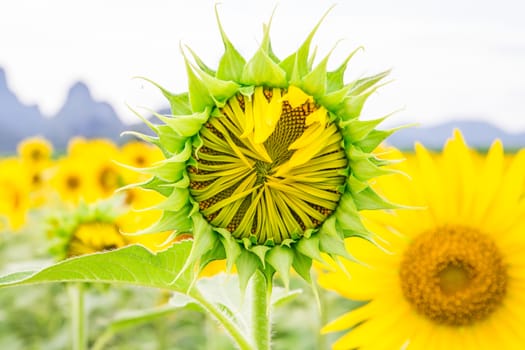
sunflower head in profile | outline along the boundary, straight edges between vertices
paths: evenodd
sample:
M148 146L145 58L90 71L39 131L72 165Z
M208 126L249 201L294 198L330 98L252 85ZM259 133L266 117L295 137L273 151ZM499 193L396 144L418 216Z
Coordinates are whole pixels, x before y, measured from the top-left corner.
M433 154L417 143L414 157L410 157L398 167L412 178L395 175L378 179L377 190L397 202L417 206L421 210L400 210L390 213L376 211L366 213L363 219L367 227L385 240L391 253L387 254L366 243L350 238L346 241L349 252L366 264L360 265L342 261L347 271L334 264L334 269L320 275L319 282L323 287L334 290L351 299L370 302L349 312L324 327L326 333L354 328L334 344L334 349L478 349L521 349L525 343L525 337L523 332L525 303L524 291L525 283L525 198L523 190L525 186L525 149L506 162L501 141L495 141L486 155L477 154L467 147L460 132L456 131L440 154Z
M174 94L157 85L171 104L171 115L155 115L163 124L156 125L144 119L157 136L136 135L160 147L165 158L154 166L136 170L153 176L139 186L160 192L167 200L160 206L164 211L161 220L143 233L163 231L169 228L181 234L190 233L194 236L193 248L186 266L198 263L201 268L211 261L226 258L229 267L236 265L242 286L258 268L269 278L277 271L287 284L291 266L305 279L310 279L311 260L320 258L320 252L347 257L343 241L345 237L356 236L373 239L360 221L359 210L384 208L391 206L373 191L368 183L371 178L387 172L380 167L386 163L371 154L375 147L393 131L375 131L375 127L382 119L361 122L358 118L366 100L376 89L387 72L345 83L343 77L353 52L333 71L327 71L329 54L313 66L314 55L309 48L319 23L297 50L282 60L272 52L270 40L270 25L266 25L260 47L250 59L245 59L236 49L217 20L225 50L216 69L210 68L189 49L192 60L185 56L188 84L188 93Z

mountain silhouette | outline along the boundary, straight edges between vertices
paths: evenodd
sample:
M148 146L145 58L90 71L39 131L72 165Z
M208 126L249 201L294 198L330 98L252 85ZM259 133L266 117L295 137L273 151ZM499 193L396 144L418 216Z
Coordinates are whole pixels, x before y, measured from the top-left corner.
M451 137L454 129L460 129L468 145L473 148L484 150L488 148L496 139L500 139L507 150L514 150L525 147L525 132L521 133L510 133L505 131L490 123L481 121L463 120L456 120L434 126L424 127L412 127L399 130L389 137L387 141L389 144L404 150L409 150L413 149L415 142L419 142L428 148L438 150L442 148L447 139Z
M5 70L0 67L0 155L14 153L19 142L28 137L35 136L43 136L50 140L56 149L63 150L67 145L68 140L74 136L82 136L88 138L108 138L118 143L122 143L130 138L119 136L124 130L133 130L151 135L151 130L143 123L139 121L131 125L124 124L111 105L107 102L94 100L86 83L78 82L72 85L68 92L66 101L57 113L51 118L45 118L37 105L24 105L9 88ZM507 149L516 149L525 147L525 132L518 134L509 133L489 123L478 121L465 121L459 120L434 126L405 128L395 133L387 139L387 143L404 150L411 150L417 140L430 149L441 149L445 141L452 135L453 129L460 128L468 144L472 147L486 149L496 139L501 139ZM162 114L169 114L169 108L158 111Z

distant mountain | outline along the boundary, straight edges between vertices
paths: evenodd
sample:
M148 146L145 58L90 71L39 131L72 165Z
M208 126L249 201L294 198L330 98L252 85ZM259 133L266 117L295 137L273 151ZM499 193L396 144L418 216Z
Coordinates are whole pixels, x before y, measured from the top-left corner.
M81 82L75 83L69 90L65 103L53 118L45 118L37 106L23 104L8 87L5 71L0 67L0 155L16 152L16 145L25 138L37 135L44 136L53 142L55 148L62 149L66 146L69 139L74 136L83 136L87 138L103 137L111 139L118 143L123 143L127 139L120 136L121 132L128 130L133 130L148 134L152 134L147 126L141 122L131 125L124 124L111 105L105 102L94 100L87 86ZM440 149L447 138L451 137L453 128L460 128L470 146L478 148L487 148L497 138L502 140L506 148L512 149L525 147L525 133L517 134L511 134L485 122L469 121L456 121L430 127L414 127L403 129L393 134L386 142L401 149L413 149L414 142L419 141L429 148ZM164 115L169 113L168 108L159 112Z
M400 130L396 132L386 140L388 143L396 147L404 150L413 149L416 140L431 149L441 149L445 141L451 137L454 129L460 129L467 143L473 148L484 149L488 148L495 139L500 139L503 143L506 149L512 150L525 147L525 132L521 133L510 133L503 130L492 124L479 121L465 121L459 120L428 127L412 127Z

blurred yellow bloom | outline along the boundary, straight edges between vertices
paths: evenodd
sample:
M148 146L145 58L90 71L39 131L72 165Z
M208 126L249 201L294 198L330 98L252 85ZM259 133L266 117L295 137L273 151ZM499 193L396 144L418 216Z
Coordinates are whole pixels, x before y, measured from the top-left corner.
M44 138L40 137L32 137L26 139L19 143L17 149L20 156L23 161L38 168L41 168L49 163L53 152L53 147L51 143Z
M170 238L172 231L166 231L140 235L134 235L134 233L148 228L160 219L162 215L162 211L153 209L147 210L143 210L154 206L162 202L163 198L160 194L154 191L150 191L139 188L126 189L126 202L131 209L118 217L117 221L121 231L125 233L126 240L129 244L136 243L143 245L154 252L163 250L169 247L175 240Z
M475 153L467 147L460 132L456 131L439 154L431 153L420 144L416 145L416 155L395 166L409 176L393 175L377 179L376 188L394 202L415 206L413 210L363 212L364 222L369 230L375 233L389 252L385 252L362 240L350 238L345 241L348 252L364 264L343 260L344 270L335 263L320 275L319 282L323 287L336 291L347 298L369 302L365 305L344 314L323 328L323 332L332 332L352 329L333 344L335 349L398 349L455 350L523 349L525 338L523 331L525 304L525 253L525 198L522 194L525 186L525 150L518 153L511 162L505 162L502 143L496 140L485 157ZM390 155L396 159L404 156L392 149Z
M141 168L148 167L161 160L164 158L160 149L150 144L140 141L130 141L121 147L121 152L119 162L125 165L137 168ZM147 176L125 168L122 168L122 173L124 177L124 182L127 184L138 182L147 179Z
M56 164L55 170L51 180L51 184L58 193L63 201L75 204L86 197L86 196L92 189L90 182L91 180L85 169L87 163L81 159L77 158L68 158L66 157L59 160Z
M119 227L112 223L104 222L87 222L85 223L81 223L74 231L67 248L67 257L72 257L107 250L112 250L124 246L126 243L124 238L119 231Z
M30 194L31 182L27 166L16 158L8 158L0 161L0 217L4 217L7 221L7 227L16 230L21 228L25 223L27 213L30 207Z

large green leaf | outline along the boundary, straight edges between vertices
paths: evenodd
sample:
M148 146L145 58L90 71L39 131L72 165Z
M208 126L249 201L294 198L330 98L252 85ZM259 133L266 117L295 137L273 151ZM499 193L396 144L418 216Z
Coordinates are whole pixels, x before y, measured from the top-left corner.
M188 269L184 273L180 274L191 249L192 241L185 241L175 244L167 250L155 254L144 247L139 245L134 245L111 251L92 254L68 259L38 271L15 272L0 278L0 288L12 286L54 282L82 282L120 284L129 284L166 289L184 293L189 289L192 279L192 269ZM180 278L175 279L178 274Z

